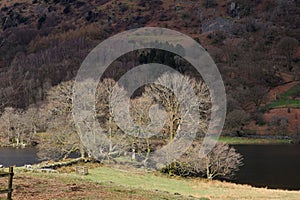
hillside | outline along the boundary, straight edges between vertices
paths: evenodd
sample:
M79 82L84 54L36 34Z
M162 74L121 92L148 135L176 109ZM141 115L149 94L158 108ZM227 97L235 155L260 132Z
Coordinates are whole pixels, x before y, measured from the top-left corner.
M293 85L300 79L299 42L300 28L299 1L263 0L256 1L236 0L220 1L222 0L166 1L157 0L151 1L142 0L134 1L103 0L99 1L69 0L27 0L19 1L9 0L0 2L0 17L1 21L0 40L0 110L3 111L5 107L12 107L25 109L32 105L41 105L45 101L47 92L52 87L75 77L78 69L85 56L98 44L107 38L124 30L147 26L154 26L168 28L185 33L201 43L207 50L213 58L221 73L225 83L228 100L228 114L226 123L225 132L239 135L247 133L274 134L271 126L280 126L282 120L289 125L283 126L281 131L275 134L284 135L298 134L298 120L284 115L284 110L290 107L291 111L289 115L299 115L299 96L289 94L290 87L282 87L287 84ZM278 96L287 92L282 101L274 100L274 93ZM283 118L277 122L273 117L279 115ZM183 74L190 74L186 70ZM238 115L240 120L235 120Z
M232 144L275 144L300 143L300 1L293 0L138 0L1 0L0 5L0 148L33 146L40 161L46 161L44 165L70 157L88 158L101 163L85 164L90 170L87 176L76 175L73 166L59 168L57 174L48 174L17 167L14 179L14 199L199 199L203 200L216 199L299 199L299 191L270 190L206 179L233 180L234 173L242 164L242 155L235 151L234 147L219 143L199 162L199 152L213 112L211 92L198 72L184 59L173 53L156 49L140 49L121 56L114 61L105 72L93 94L93 80L85 80L83 90L88 93L74 94L75 77L86 56L102 41L123 31L144 27L157 27L166 28L186 34L202 45L216 63L225 85L227 100L226 121L219 141ZM166 73L155 80L180 88L181 100L171 89L158 84L149 84L139 88L130 95L118 82L119 78L135 67L147 63L157 63L167 65L184 75L180 77ZM74 97L94 96L87 101L83 100L81 109L74 109ZM153 167L157 170L163 163L169 164L164 168L166 174L177 174L183 177L171 176L147 169ZM196 115L185 112L181 99L191 100L187 110ZM118 162L130 163L138 168L119 166ZM168 47L182 50L182 46L165 43ZM285 159L281 164L296 166L291 160ZM188 98L191 90L196 94L195 98ZM123 128L118 121L117 116L125 122ZM182 143L176 145L177 139L182 136ZM90 99L95 100L95 105L90 107ZM75 118L74 111L83 111ZM148 79L147 74L142 74L140 78ZM0 179L0 186L7 183ZM281 171L291 169L278 167ZM103 164L114 162L114 166ZM263 172L270 169L267 164ZM153 131L153 126L161 128ZM131 85L131 79L126 82Z

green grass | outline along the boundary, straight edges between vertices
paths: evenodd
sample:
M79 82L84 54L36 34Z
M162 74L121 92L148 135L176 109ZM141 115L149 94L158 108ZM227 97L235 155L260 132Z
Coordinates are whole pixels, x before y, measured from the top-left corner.
M25 172L16 173L17 179L22 182L22 185L28 185L33 184L30 192L43 191L43 193L36 193L42 197L52 197L55 199L143 199L157 200L164 199L203 199L218 200L247 199L251 200L260 199L275 199L298 200L300 195L300 191L271 190L264 188L254 188L250 186L217 181L210 181L205 179L195 178L190 178L170 177L156 172L122 166L102 166L93 169L89 169L89 175L85 176L73 173L69 174L53 174ZM70 186L78 186L80 189L74 198L66 193L70 191ZM15 191L15 196L21 197L16 199L22 199L22 187L18 187ZM28 193L29 187L25 193ZM15 187L19 184L16 182Z
M90 174L86 178L91 181L100 183L106 185L124 186L133 190L138 190L157 191L166 192L171 194L178 193L182 195L181 198L191 195L198 198L219 199L293 199L297 199L300 194L299 192L285 192L277 190L269 190L262 188L253 188L249 186L245 186L234 184L217 181L210 181L202 179L198 179L170 178L170 177L152 172L147 172L144 170L122 169L118 169L110 167L103 167L90 170Z
M300 84L297 84L292 87L284 93L280 95L278 100L273 101L267 106L270 108L284 108L288 107L295 108L300 108L300 100L294 99L298 97L300 97Z
M27 189L25 193L33 193L33 195L36 191L39 196L33 199L55 199L68 200L87 199L91 200L106 199L113 199L117 200L122 199L135 199L133 200L142 199L156 200L161 199L193 199L188 197L181 198L184 196L171 194L169 192L165 192L152 190L138 189L122 185L118 185L111 182L101 182L89 180L86 176L81 176L73 174L55 174L24 172L22 173L17 173L18 179L25 179L23 185L38 184ZM14 183L14 187L18 187L13 193L14 199L26 199L28 198L23 198L21 192L17 190L22 188L17 186L19 183ZM70 186L78 186L80 192L73 196L68 194L70 191ZM26 182L30 176L31 183ZM110 175L114 176L113 170ZM93 194L88 194L91 190ZM103 168L98 168L99 171ZM65 193L67 195L60 195ZM2 199L1 194L0 199Z
M291 140L285 139L273 139L257 138L239 137L220 137L218 140L218 141L227 143L228 144L287 144L291 143Z
M300 100L286 99L280 99L282 100L277 100L272 102L268 105L270 109L271 108L288 108L286 107L295 108L300 108Z
M300 97L300 84L296 84L283 94L282 93L281 98L285 98L285 99L289 97Z
M115 184L133 188L138 188L148 190L154 190L167 191L170 193L174 193L178 192L185 195L192 194L196 194L196 190L195 192L190 185L187 180L180 180L173 178L167 178L163 175L156 175L152 172L145 172L144 170L130 171L122 169L117 169L105 167L94 169L90 171L91 174L86 177L90 180L99 182L104 183L115 183Z

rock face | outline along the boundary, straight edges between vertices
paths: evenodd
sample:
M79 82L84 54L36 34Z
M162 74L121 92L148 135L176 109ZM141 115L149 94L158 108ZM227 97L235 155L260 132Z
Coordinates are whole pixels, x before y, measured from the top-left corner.
M203 23L202 28L202 33L216 31L221 30L225 32L231 32L233 23L229 20L221 17L217 17L216 19L212 20L208 20L207 22Z
M233 2L231 2L228 9L228 14L232 17L238 17L238 13L239 7L237 3Z

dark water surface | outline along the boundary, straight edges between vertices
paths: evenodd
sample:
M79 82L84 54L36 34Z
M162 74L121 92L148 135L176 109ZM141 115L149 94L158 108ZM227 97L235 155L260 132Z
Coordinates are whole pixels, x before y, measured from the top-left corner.
M300 190L300 145L234 145L237 151L243 155L244 159L244 165L237 174L236 180L233 182L239 183L243 183L251 185L260 187L277 188L295 190Z
M300 190L300 145L234 145L238 152L242 154L244 158L244 165L237 174L236 179L232 182L247 184L260 187L277 188L295 190ZM12 165L21 166L25 164L33 164L39 162L36 154L37 152L36 148L14 149L16 148L0 148L0 165L8 166Z
M38 163L37 150L37 149L33 147L23 148L25 149L20 148L0 147L0 165L6 166L12 166L14 165L18 166L22 166L26 164L31 164Z

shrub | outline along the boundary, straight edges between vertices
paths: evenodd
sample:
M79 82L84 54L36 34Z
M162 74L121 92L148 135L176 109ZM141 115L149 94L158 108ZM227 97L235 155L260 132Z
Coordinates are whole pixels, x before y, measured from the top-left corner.
M207 8L217 7L215 6L219 5L213 0L205 0L204 2L204 6Z
M270 127L275 133L285 135L286 132L288 128L289 123L289 119L287 117L283 116L274 116L270 119L272 120L269 122Z
M71 9L71 7L72 6L68 5L64 8L63 13L66 14L70 13Z
M161 172L169 175L172 176L177 175L175 176L180 176L185 177L194 175L193 174L193 172L191 168L191 164L183 162L178 161L174 161L176 162L173 162L161 169Z
M213 44L218 44L222 42L226 39L226 34L222 31L216 31L212 33L211 33L207 36L210 40L211 39Z
M37 28L40 29L41 29L41 28L43 24L46 20L47 17L45 13L43 16L42 16L38 19L38 23Z

